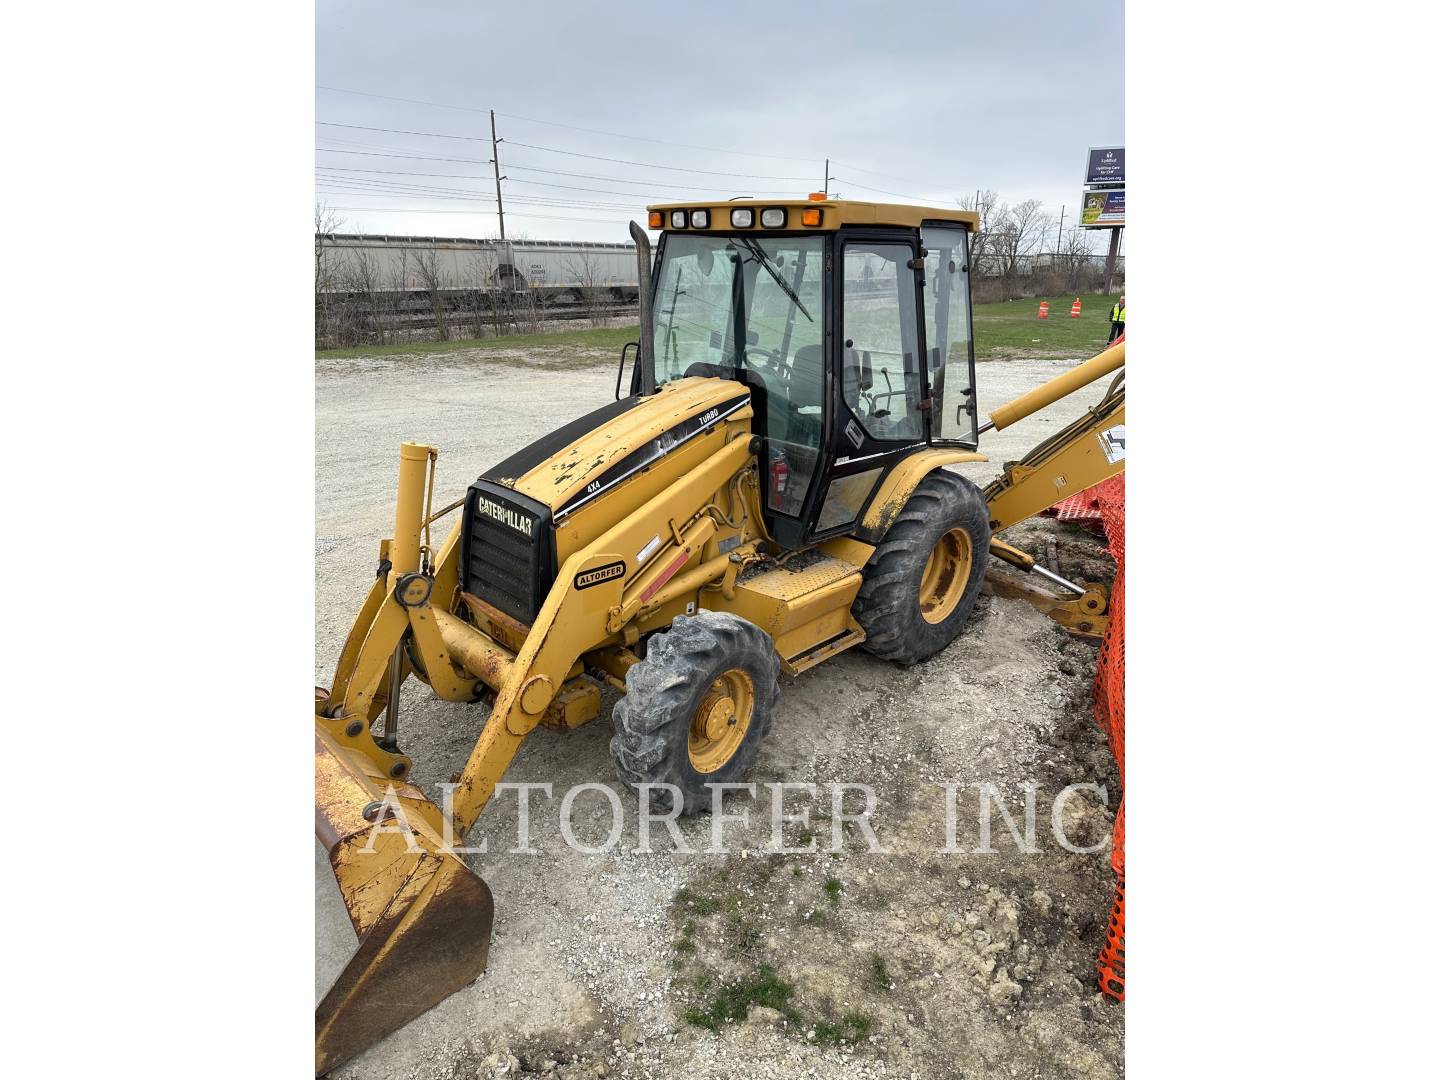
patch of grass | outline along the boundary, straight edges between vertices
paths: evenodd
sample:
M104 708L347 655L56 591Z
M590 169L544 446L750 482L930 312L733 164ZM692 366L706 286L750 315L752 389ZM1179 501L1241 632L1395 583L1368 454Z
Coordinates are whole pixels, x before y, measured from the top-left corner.
M799 1021L799 1015L790 1003L795 991L794 986L779 978L774 969L768 966L761 966L755 974L743 979L720 983L707 1007L687 1009L686 1019L690 1024L717 1032L723 1024L743 1020L751 1007L762 1006L774 1009L792 1021Z
M383 345L372 345L316 350L316 358L354 358L436 354L478 349L550 348L591 349L613 351L617 364L623 344L638 339L639 329L635 326L577 330L438 342L417 341Z
M717 899L700 895L695 893L686 887L682 887L675 893L674 902L689 914L693 914L702 917L709 916L721 910L722 902Z
M891 989L892 981L883 958L877 953L871 955L870 964L869 982L872 989L883 992L887 992Z
M803 872L802 868L798 865L792 866L792 876L798 878L802 876Z
M758 925L744 919L737 914L732 914L726 921L726 935L732 949L741 953L754 953L758 948L762 939L762 934Z
M976 360L1032 356L1086 359L1104 349L1109 333L1109 312L1119 296L1106 297L1102 294L1081 294L1082 315L1074 320L1068 316L1075 294L1068 294L973 305L973 312ZM1037 319L1038 306L1042 298L1050 303L1048 320Z
M859 1042L867 1036L873 1027L873 1019L856 1011L845 1014L838 1022L819 1021L814 1026L815 1035L813 1041L819 1044L850 1043Z
M676 954L672 961L672 967L676 969L683 967L686 958L694 955L699 951L694 939L697 928L697 924L692 920L687 920L681 928L680 937L675 943L674 948Z
M1079 319L1070 319L1068 313L1074 294L974 304L973 315L977 359L1003 359L1020 356L1048 356L1085 359L1103 349L1109 332L1108 312L1119 295L1081 294L1082 313ZM622 345L638 338L638 326L625 326L437 342L406 342L316 350L316 357L353 358L437 354L471 350L531 348L602 350L614 353L617 361ZM1036 316L1041 298L1050 301L1049 319L1039 320Z
M838 903L843 890L843 884L839 879L832 877L827 877L823 887L826 895L832 903Z

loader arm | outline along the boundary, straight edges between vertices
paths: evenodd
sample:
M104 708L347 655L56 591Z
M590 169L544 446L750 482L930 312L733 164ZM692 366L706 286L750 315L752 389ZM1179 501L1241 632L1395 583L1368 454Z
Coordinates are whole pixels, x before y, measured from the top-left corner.
M317 1008L316 1072L334 1068L483 974L494 909L488 887L452 850L472 828L527 735L547 716L561 692L581 681L586 653L594 669L624 669L625 657L613 655L639 639L639 627L682 592L724 580L763 537L747 532L724 557L701 561L706 542L716 531L715 502L754 461L748 406L708 436L715 444L703 461L566 559L533 623L515 651L460 616L459 524L433 555L421 540L426 524L426 470L436 454L431 447L403 444L394 538L382 544L380 570L344 647L332 687L316 695L316 834L325 845L361 946ZM393 727L399 684L413 672L447 700L470 701L494 692L490 715L442 810L404 780L412 764L391 739L375 740L371 725L387 707L387 730ZM641 568L630 569L660 522L666 523L665 539ZM736 486L737 498L755 499L754 484Z
M525 736L537 726L581 655L611 645L632 643L638 636L632 629L637 616L663 598L662 591L688 567L694 567L714 522L700 512L713 495L754 459L748 432L740 431L681 483L667 488L565 561L498 694L492 712L461 774L454 794L453 821L456 835L464 836L476 821ZM632 579L615 578L579 588L587 573L623 562L644 545L658 521L672 523L672 537ZM716 581L724 577L726 559L707 569L705 580Z

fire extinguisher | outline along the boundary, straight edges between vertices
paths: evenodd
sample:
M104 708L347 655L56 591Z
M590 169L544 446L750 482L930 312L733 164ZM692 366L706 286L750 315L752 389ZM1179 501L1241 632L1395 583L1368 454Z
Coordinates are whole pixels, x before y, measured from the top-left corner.
M771 509L779 509L783 503L783 498L787 488L790 474L790 470L787 457L783 449L773 446L771 450L770 475L770 494L769 501Z

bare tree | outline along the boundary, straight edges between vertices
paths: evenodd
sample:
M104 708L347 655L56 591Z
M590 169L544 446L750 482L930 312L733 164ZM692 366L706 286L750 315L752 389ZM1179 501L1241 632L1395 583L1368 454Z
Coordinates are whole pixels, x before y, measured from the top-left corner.
M977 232L972 238L970 247L971 255L970 262L972 279L997 272L992 266L990 229L995 225L996 212L999 205L997 193L989 189L979 191L974 195L957 200L961 209L976 211L980 220Z
M1050 217L1042 212L1043 205L1039 200L1029 199L1012 206L1003 203L994 214L994 223L988 230L990 251L994 256L1000 275L1012 283L1020 272L1022 261L1036 253L1052 222Z
M498 257L495 248L487 244L475 250L466 264L466 289L472 315L475 337L483 337L487 317L492 328L493 336L501 336L503 329L504 311L497 280Z
M450 286L437 250L433 246L417 251L416 272L420 284L426 292L435 324L436 340L445 341L449 338L445 293Z
M322 347L332 339L333 334L330 293L334 286L335 270L329 249L334 235L344 222L332 208L316 202L314 213L315 236L314 241L315 334L317 346Z
M411 284L411 270L416 254L412 246L402 246L399 250L399 258L397 263L393 265L385 293L387 313L392 317L397 340L410 340L409 328L406 318L409 313L409 291Z
M576 286L582 309L587 314L591 327L600 327L607 323L605 297L608 290L603 287L600 261L591 252L582 250L566 260L565 273Z
M344 266L341 280L346 293L346 310L349 317L344 320L356 344L373 340L379 344L386 344L387 336L383 315L386 303L377 260L371 252L363 248L355 248Z
M534 289L527 289L513 294L516 326L521 333L536 334L542 332L543 322L537 294Z
M1073 226L1063 236L1057 253L1061 271L1065 278L1067 291L1074 292L1089 290L1092 265L1092 257L1090 248L1091 238L1088 230Z

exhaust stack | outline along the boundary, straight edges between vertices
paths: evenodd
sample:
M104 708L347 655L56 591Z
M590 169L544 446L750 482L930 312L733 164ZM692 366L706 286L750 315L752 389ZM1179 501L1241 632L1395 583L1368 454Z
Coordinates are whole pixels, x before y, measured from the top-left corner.
M654 356L653 351L654 332L652 298L651 292L652 266L651 244L647 232L632 219L628 228L637 248L640 321L640 340L637 362L640 366L640 394L646 397L656 391Z

